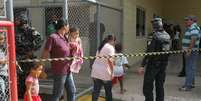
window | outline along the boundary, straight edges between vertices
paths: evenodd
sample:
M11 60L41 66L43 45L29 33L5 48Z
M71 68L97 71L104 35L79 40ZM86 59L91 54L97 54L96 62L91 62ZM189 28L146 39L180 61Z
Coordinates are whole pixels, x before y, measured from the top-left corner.
M137 12L136 17L136 36L139 37L144 37L145 35L145 25L146 21L145 23L146 18L146 14L144 13L146 13L144 8L140 7L137 7L136 12Z

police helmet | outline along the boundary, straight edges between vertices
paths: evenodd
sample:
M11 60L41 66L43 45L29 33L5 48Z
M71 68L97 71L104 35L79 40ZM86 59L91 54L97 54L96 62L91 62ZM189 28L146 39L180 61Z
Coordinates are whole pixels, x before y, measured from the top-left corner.
M24 14L20 14L17 18L20 22L22 24L27 24L28 23L28 19L26 15Z
M163 30L163 26L162 19L158 17L154 18L153 17L152 22L151 20L154 30L159 30L157 31Z
M158 24L159 26L163 26L162 19L158 17L157 18L153 18L151 22L153 23L151 24Z

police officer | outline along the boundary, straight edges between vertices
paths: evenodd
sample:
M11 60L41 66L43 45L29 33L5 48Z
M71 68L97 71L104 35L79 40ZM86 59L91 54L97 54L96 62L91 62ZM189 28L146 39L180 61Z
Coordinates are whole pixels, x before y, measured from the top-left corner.
M145 73L144 78L143 89L143 93L145 97L145 101L154 101L153 93L154 84L155 84L156 92L156 99L155 101L164 101L164 86L165 78L166 74L165 73L168 62L168 56L166 53L166 55L148 56L147 56L144 58L140 68L138 70L139 73L143 73L144 72L144 68L142 68L146 65ZM163 29L163 25L162 20L161 18L154 18L152 21L153 30L153 35L152 39L149 44L148 42L147 52L162 52L170 50L170 37L168 33Z
M32 27L31 28L28 24L28 20L26 16L25 15L21 15L14 20L16 20L15 23L16 42L16 54L17 60L30 59L31 59L35 58L34 53L36 51L41 47L42 43L42 41L41 34ZM19 97L23 97L26 87L25 89L25 79L28 74L29 71L32 66L32 64L30 63L19 63L20 67L21 65L22 71L20 72L18 72L18 91Z

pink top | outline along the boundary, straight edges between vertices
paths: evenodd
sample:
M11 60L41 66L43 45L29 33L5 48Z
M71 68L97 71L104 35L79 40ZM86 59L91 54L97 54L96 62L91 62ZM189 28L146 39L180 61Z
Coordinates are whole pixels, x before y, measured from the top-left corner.
M69 42L71 49L71 53L73 57L77 57L72 61L72 63L70 67L70 71L74 73L79 73L79 72L81 68L81 64L83 63L83 58L82 60L83 55L83 51L81 43L81 40L77 40Z
M92 66L92 68L91 77L94 78L107 81L108 80L112 80L112 76L113 74L108 63L108 59L104 58L96 58ZM97 52L96 56L102 56L106 55L107 57L107 55L112 56L116 53L115 52L114 46L110 45L111 44L106 43L103 47L100 52Z
M38 78L36 78L30 75L28 75L27 79L26 77L26 82L28 82L32 83L31 90L32 97L33 96L37 96L39 93L39 82Z

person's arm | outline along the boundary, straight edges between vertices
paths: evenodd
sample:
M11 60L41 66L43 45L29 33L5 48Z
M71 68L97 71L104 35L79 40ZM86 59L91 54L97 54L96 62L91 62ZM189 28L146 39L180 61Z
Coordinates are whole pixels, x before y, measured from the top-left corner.
M156 43L156 39L151 39L153 40L149 43L148 44L147 48L146 53L150 52L154 52L155 50ZM147 63L149 60L149 56L145 56L142 61L141 66L142 67L144 67Z
M32 82L27 82L25 83L26 85L26 93L28 97L28 101L32 101L32 96L31 92Z
M194 37L192 37L190 43L189 48L187 49L192 50L193 46L194 47L196 40L196 38Z
M112 72L113 72L114 66L114 59L111 57L107 59L109 66L109 67L111 71ZM108 51L107 50L107 55L112 56L116 55L115 54L115 50L114 47L111 47L107 49Z
M188 57L192 52L192 48L194 47L196 40L196 38L191 38L190 44L188 49L187 52Z
M148 58L148 56L145 56L142 61L141 66L142 67L143 67L147 64Z
M48 58L49 54L49 50L48 49L44 49L42 53L42 54L41 58L44 59Z
M189 47L187 53L187 55L190 55L192 51L193 47L194 47L198 37L199 37L199 31L198 30L195 30L191 31L192 36L191 34L191 39Z
M53 43L53 38L49 37L45 44L45 46L41 56L42 59L47 59L49 57L49 53L52 47Z
M145 56L142 61L141 65L137 70L137 71L140 75L143 74L144 74L145 68L144 70L146 63L147 65L148 60L148 56Z
M113 73L114 63L113 59L109 58L111 59L107 59L108 61L109 66L111 71L112 71Z
M139 74L143 74L144 72L144 68L148 61L149 61L149 57L151 56L145 56L142 61L141 65L137 70L137 71ZM155 51L156 39L152 39L152 40L149 44L148 42L148 46L146 52L154 52Z
M122 59L122 63L125 70L126 67L126 69L131 67L130 66L128 63L128 61L126 57L122 55L121 59L122 57L121 61Z

